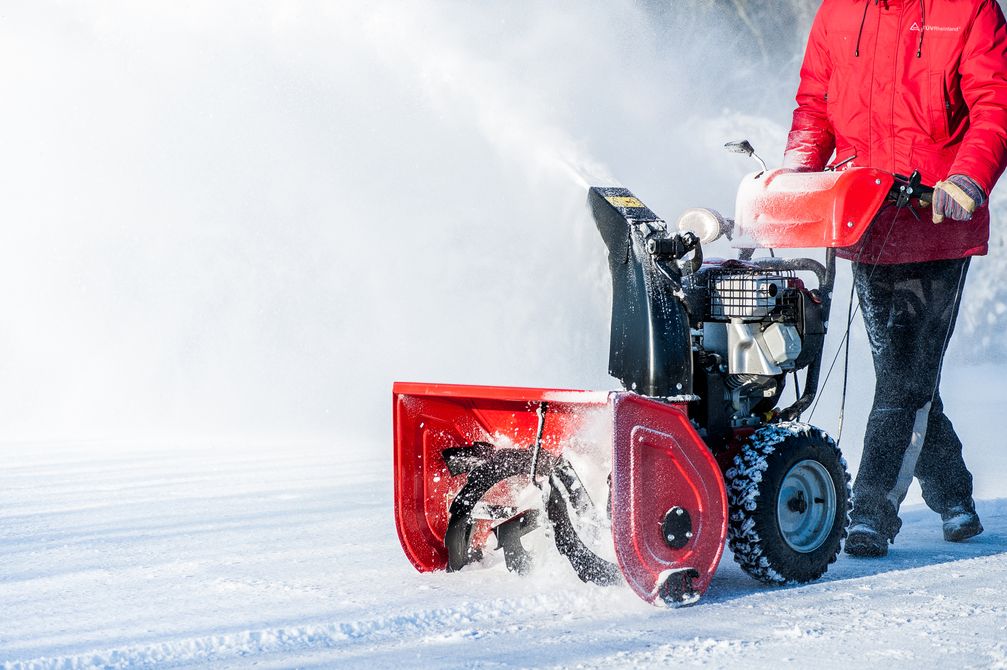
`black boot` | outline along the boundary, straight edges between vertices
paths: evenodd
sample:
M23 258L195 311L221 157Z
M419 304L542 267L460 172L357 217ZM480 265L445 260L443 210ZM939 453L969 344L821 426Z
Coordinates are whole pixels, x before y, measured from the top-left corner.
M878 504L866 504L862 498L855 499L851 519L851 523L845 543L845 553L857 557L882 557L888 554L888 544L892 543L901 528L902 522L897 513L897 509L887 499Z
M978 535L984 530L974 508L974 504L971 500L966 503L953 505L945 509L941 515L943 523L943 533L945 541L952 542L960 542Z
M845 552L851 556L868 558L873 557L882 557L887 555L890 539L887 534L876 529L868 523L855 523L849 529L845 544Z

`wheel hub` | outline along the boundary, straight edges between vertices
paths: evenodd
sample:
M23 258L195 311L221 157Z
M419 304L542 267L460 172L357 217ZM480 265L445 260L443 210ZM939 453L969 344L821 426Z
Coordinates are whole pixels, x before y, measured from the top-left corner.
M819 461L807 459L796 463L787 473L782 482L777 502L777 515L779 527L784 540L794 550L801 553L810 553L822 545L829 535L836 517L836 500L835 485L827 469Z

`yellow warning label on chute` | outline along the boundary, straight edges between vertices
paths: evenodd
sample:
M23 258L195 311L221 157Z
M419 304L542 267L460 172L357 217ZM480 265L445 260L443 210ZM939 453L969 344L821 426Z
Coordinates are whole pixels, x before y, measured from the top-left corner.
M606 200L615 207L620 208L644 208L645 206L640 200L635 197L617 196L606 197Z

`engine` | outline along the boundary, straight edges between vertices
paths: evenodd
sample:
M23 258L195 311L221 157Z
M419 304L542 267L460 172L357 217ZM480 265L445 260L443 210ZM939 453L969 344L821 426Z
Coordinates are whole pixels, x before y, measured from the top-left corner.
M706 262L699 271L687 277L683 284L691 316L696 391L700 398L700 416L710 439L726 436L732 429L763 424L780 399L785 387L786 374L798 371L820 356L826 327L822 320L822 302L816 291L809 291L794 270L768 269L757 264L734 260ZM795 397L801 396L795 385Z
M627 389L649 397L689 403L689 416L712 448L725 445L742 429L761 426L774 419L797 419L815 398L835 270L835 253L827 253L825 265L811 259L760 258L755 260L703 259L702 242L714 240L731 223L711 210L691 210L679 225L680 233L670 234L667 225L625 188L592 188L588 194L597 227L606 244L613 287L609 372ZM795 402L779 407L788 374L805 369L803 392L793 374ZM802 278L812 273L818 279L815 288L807 289Z

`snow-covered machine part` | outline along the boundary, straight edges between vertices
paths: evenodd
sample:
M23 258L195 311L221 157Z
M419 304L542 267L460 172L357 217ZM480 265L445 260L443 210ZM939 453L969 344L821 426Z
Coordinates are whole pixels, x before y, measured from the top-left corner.
M760 321L776 310L781 303L782 295L786 288L786 278L769 274L739 273L724 273L712 278L709 288L710 310L713 318L737 319L744 321Z
M586 392L537 389L396 383L393 390L395 445L395 518L400 540L408 558L419 571L456 570L485 559L497 549L510 569L522 573L534 559L525 551L520 539L540 525L550 525L557 546L582 580L608 584L623 580L645 601L673 606L692 603L707 589L721 557L727 532L727 494L719 467L690 422L684 404L659 402L628 392ZM610 451L612 460L609 501L590 501L564 453L586 437L585 430L602 422L611 442L599 446ZM570 516L589 513L608 517L617 566L605 560L578 536ZM541 505L528 504L528 486L539 487Z
M798 172L782 169L753 173L743 179L737 194L733 246L740 248L834 248L851 246L860 240L879 208L888 196L895 181L894 175L874 168L854 167L842 170L825 172Z
M788 420L798 417L813 399L816 392L834 271L834 259L828 255L826 265L807 259L762 259L750 262L714 259L707 260L698 271L683 277L683 289L688 296L695 337L696 380L701 398L699 405L708 439L715 434L727 439L733 428L760 425L766 421L761 415L773 409L784 387L783 375L806 369L804 393L796 403L779 411ZM799 274L814 278L819 285L809 289Z
M708 244L715 241L732 230L733 223L714 210L705 208L689 208L679 216L676 227L680 233L690 232L696 235L702 244Z
M618 187L589 189L588 200L596 225L609 251L609 266L613 284L613 298L610 343L609 373L623 384L624 388L652 397L689 397L692 392L693 375L690 326L687 309L684 305L680 282L683 269L677 262L690 253L694 254L691 270L702 260L699 239L693 233L670 236L666 222L658 217L627 189Z

